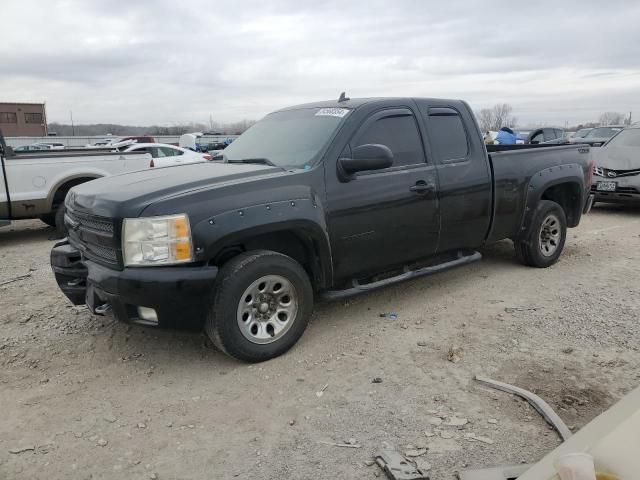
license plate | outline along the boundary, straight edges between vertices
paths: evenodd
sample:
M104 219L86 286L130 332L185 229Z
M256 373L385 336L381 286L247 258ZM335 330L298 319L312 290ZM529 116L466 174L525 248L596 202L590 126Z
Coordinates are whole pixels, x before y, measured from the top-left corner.
M597 187L596 187L598 191L615 191L616 189L616 182L597 182Z

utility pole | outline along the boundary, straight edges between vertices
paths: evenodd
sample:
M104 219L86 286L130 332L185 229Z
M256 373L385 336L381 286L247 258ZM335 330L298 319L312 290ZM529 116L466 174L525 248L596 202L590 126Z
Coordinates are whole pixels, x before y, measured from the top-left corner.
M75 136L75 130L73 118L72 110L70 110L70 115L72 130L72 136Z

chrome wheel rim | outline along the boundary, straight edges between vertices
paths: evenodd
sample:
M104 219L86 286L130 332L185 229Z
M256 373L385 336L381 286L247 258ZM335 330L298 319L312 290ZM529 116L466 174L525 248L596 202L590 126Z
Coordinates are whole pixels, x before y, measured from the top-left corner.
M539 245L541 253L546 257L552 256L558 250L561 236L561 227L559 218L553 214L549 214L542 223L539 236Z
M296 319L299 304L296 290L292 283L284 277L277 275L268 275L259 278L248 287L240 298L237 313L237 322L240 330L244 337L252 343L261 344L268 344L276 341L286 334Z

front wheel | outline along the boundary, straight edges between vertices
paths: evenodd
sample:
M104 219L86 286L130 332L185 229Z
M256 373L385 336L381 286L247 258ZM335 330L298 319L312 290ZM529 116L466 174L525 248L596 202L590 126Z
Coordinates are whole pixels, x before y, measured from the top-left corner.
M39 216L39 219L46 224L56 229L57 236L61 238L65 237L67 234L67 230L64 224L64 219L65 207L63 203L54 208L54 211L43 215Z
M64 223L65 207L64 202L57 207L55 214L55 228L58 235L61 239L67 235L67 229Z
M216 283L205 326L206 333L217 348L230 355L243 361L258 362L277 357L291 348L302 335L309 321L313 306L313 291L308 275L299 263L290 257L271 251L252 251L234 257L221 268Z
M547 200L541 200L537 207L528 231L523 239L515 242L516 253L521 262L526 265L541 268L546 268L556 263L563 250L565 244L567 231L567 223L564 211L560 205L555 202Z

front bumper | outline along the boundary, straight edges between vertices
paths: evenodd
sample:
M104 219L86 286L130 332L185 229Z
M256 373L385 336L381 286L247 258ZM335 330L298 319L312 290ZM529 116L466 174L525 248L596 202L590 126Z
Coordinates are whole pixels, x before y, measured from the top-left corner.
M206 316L209 301L218 271L218 267L143 267L114 270L81 258L81 254L70 245L66 239L55 244L51 252L51 266L61 290L75 306L86 304L94 314L104 314L111 311L116 319L123 321L168 327L200 328Z
M627 177L608 178L596 177L591 188L591 194L595 194L595 200L599 202L610 203L615 203L632 204L636 205L640 204L640 178L637 176L625 176ZM616 182L616 189L613 191L604 191L596 189L598 182Z
M606 192L595 192L595 200L599 202L610 203L625 204L640 205L640 194L628 193Z

